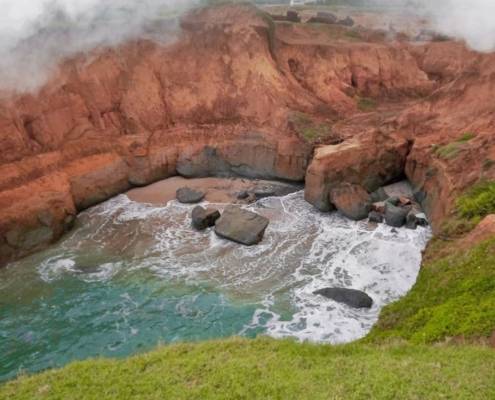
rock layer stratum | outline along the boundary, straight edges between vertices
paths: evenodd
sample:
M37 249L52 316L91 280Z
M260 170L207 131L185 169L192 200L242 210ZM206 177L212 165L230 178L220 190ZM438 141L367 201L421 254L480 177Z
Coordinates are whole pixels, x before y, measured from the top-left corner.
M57 75L36 94L4 96L0 103L0 248L0 264L48 245L70 228L77 212L131 188L179 174L190 177L234 174L243 176L307 182L306 199L321 209L329 209L328 195L335 183L352 183L370 190L406 175L416 187L435 229L449 213L456 194L481 178L493 179L495 162L493 90L495 86L495 55L476 53L455 42L411 43L407 41L388 41L368 29L278 22L250 5L237 5L194 10L182 19L182 35L173 45L163 46L147 41L133 41L117 48L101 50L66 61Z

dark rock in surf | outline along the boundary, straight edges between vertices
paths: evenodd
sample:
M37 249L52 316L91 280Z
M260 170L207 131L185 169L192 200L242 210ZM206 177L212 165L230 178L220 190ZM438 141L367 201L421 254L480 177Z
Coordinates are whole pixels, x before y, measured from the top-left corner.
M203 230L215 225L215 223L221 216L219 210L211 208L206 209L200 206L198 206L193 209L192 214L192 224L195 229L199 230Z
M315 291L313 294L320 295L333 300L337 302L342 303L354 308L371 308L373 304L372 298L364 292L357 290L353 289L339 288L326 288Z
M416 210L412 209L407 215L406 220L406 228L411 229L415 229L419 226L426 226L428 225L428 221L426 216L423 212Z
M369 222L380 223L382 223L384 219L384 215L376 211L371 211L368 216Z
M203 200L205 196L204 192L186 187L177 190L176 195L177 200L181 203L187 204L191 204L198 203Z
M385 220L387 225L398 228L402 227L406 223L406 219L409 212L411 208L402 207L398 207L392 204L387 202L385 206Z
M424 227L429 225L429 222L427 217L425 213L421 212L415 214L418 226L420 226Z
M264 233L269 223L268 219L260 215L247 210L245 210L235 206L228 206L223 213L220 219L217 220L215 226L215 233L220 237L231 240L238 243L250 246L258 243L263 239Z

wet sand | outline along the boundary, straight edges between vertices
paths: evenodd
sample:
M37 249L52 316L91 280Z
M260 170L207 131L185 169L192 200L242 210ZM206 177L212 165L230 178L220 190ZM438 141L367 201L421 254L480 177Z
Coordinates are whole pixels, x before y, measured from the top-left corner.
M246 203L247 201L237 199L238 193L244 191L251 191L260 185L265 184L273 184L273 182L267 181L252 180L241 178L202 178L188 179L181 177L173 177L155 183L145 187L132 189L125 194L133 201L158 205L163 204L175 199L177 189L184 187L201 190L206 193L205 200L212 203Z

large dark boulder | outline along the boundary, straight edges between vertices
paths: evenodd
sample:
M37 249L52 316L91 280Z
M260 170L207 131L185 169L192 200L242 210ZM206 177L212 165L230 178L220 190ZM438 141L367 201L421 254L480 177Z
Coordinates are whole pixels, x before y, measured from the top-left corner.
M262 240L265 231L269 223L268 219L258 214L240 208L235 206L228 206L223 213L220 219L217 220L215 226L215 232L218 236L246 245L253 245L258 243Z
M354 308L371 308L373 304L372 298L364 292L357 290L353 289L339 288L324 288L314 292L315 295L320 295L333 300L337 302L342 303Z
M367 191L359 185L345 184L334 188L330 192L330 201L342 214L351 219L358 221L367 218L372 206L371 199Z
M203 200L205 196L204 192L186 187L177 190L176 195L177 200L181 203L190 204L198 203Z
M411 208L405 207L400 207L396 206L391 203L387 202L385 206L385 220L388 225L394 227L400 228L406 223L406 219L409 212Z
M215 223L221 216L219 210L211 208L206 209L200 206L198 206L193 209L191 216L192 218L192 223L193 227L199 230L203 230L215 225Z

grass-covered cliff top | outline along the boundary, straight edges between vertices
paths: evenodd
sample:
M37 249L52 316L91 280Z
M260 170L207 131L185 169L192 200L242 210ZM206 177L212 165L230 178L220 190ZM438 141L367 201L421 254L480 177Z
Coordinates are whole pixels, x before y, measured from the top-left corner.
M446 399L487 399L495 397L495 352L487 348L403 345L375 346L356 344L340 346L300 344L290 341L279 341L264 338L254 340L238 339L168 346L149 353L122 360L90 360L72 364L62 369L20 379L0 388L0 399L62 399L66 400L105 399L175 399L251 399Z

